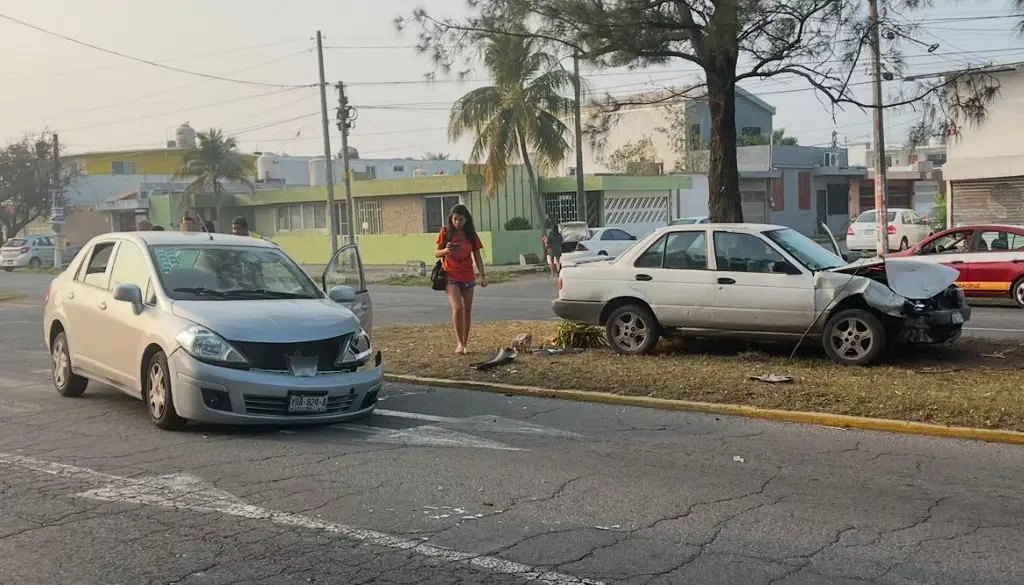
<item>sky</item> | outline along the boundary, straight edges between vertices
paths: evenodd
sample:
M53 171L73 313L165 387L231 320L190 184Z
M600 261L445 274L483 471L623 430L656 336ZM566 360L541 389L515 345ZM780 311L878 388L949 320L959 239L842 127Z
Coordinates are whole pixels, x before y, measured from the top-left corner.
M351 103L360 112L349 141L364 158L418 158L428 151L449 153L452 158L468 159L471 142L448 144L446 128L449 105L469 90L486 84L485 74L477 69L466 83L441 76L434 83L423 80L431 68L428 58L415 53L415 32L397 33L392 19L422 7L438 17L463 15L465 0L177 0L170 2L119 0L0 0L0 14L106 49L188 71L252 82L236 83L185 74L84 47L0 18L0 50L5 57L0 73L0 140L7 142L41 131L58 132L68 152L159 148L174 137L174 128L186 121L199 131L216 127L237 138L243 151L271 151L299 155L323 155L315 34L322 29L327 82L345 81ZM914 36L920 43L904 41L909 75L952 70L970 65L1024 61L1024 38L1013 31L1009 0L935 0L937 6L905 17L922 25ZM870 141L871 113L854 108L833 112L801 81L793 78L744 83L743 87L777 108L774 124L807 145L828 145L835 129L840 144ZM594 97L608 92L616 96L684 84L695 77L695 66L681 62L650 71L583 70ZM886 142L900 144L918 115L910 110L886 115ZM869 100L867 68L854 76L859 98ZM340 151L340 139L331 116L332 151ZM332 108L338 98L332 88L327 97ZM923 46L935 43L940 46L930 55Z

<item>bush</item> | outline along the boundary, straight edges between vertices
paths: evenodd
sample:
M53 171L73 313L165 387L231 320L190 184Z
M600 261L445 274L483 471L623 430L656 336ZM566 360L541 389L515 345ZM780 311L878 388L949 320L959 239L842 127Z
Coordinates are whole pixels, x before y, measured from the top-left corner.
M530 221L523 217L514 217L507 221L504 226L505 231L520 231L533 229Z
M574 348L584 349L605 347L605 338L603 329L593 326L565 321L558 325L556 329L555 342L556 346L563 349Z

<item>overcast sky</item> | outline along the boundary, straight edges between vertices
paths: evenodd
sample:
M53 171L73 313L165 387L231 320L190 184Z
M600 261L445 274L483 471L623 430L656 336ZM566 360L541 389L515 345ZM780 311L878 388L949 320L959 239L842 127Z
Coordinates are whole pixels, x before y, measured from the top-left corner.
M454 99L484 82L422 81L430 63L412 49L414 34L396 34L391 20L422 6L436 14L460 14L464 0L174 0L0 0L0 13L97 46L192 71L275 85L315 84L318 80L313 38L318 27L325 35L325 64L329 83L344 80L350 87L350 101L361 110L351 142L364 158L419 157L426 151L441 151L466 159L468 144L449 145L446 137L447 107ZM291 154L322 154L318 91L314 88L293 89L210 80L139 63L68 42L0 18L0 48L4 57L0 73L0 138L6 141L46 129L59 133L71 152L159 147L172 138L175 126L188 120L198 131L215 126L237 136L244 150L285 151ZM916 36L924 44L940 43L933 55L909 42L909 73L943 71L985 61L1012 62L1024 60L1024 38L1013 33L1008 0L947 2L937 0L939 7L913 15L924 27ZM870 140L870 114L853 109L836 113L836 121L799 79L747 83L743 86L777 108L775 123L807 145L829 143L833 128L850 143ZM679 62L660 71L636 72L613 71L585 72L595 93L644 91L681 83L692 76L693 66ZM909 111L888 116L887 142L901 142L915 115ZM868 78L864 70L854 78L860 96L867 101ZM340 141L332 121L332 148L337 153Z

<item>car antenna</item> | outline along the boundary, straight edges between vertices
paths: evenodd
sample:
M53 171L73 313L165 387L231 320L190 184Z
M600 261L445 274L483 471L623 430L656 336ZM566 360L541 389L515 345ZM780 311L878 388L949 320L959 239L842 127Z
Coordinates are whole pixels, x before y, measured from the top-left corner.
M210 241L213 241L214 238L213 238L212 234L207 227L207 225L206 221L200 218L200 223L202 227L204 232L208 235Z

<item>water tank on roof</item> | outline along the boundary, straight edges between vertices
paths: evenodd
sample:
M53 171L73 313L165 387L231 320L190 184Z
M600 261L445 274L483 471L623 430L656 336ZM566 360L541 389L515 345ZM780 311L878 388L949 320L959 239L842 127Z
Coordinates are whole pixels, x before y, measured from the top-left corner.
M326 185L326 165L324 157L318 157L310 160L309 163L309 178L311 186L315 186Z
M273 180L278 180L282 178L280 157L273 153L263 153L257 159L257 165L258 179L266 181Z
M190 126L188 122L186 122L175 129L175 143L178 148L193 148L196 144L196 131Z
M352 146L348 146L347 150L349 159L359 159L359 152L356 148Z

